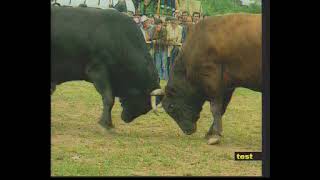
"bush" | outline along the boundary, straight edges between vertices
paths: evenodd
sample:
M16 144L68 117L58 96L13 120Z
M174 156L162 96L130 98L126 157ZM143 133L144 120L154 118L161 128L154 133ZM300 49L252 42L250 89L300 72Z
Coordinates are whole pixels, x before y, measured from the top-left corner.
M222 14L229 13L245 12L250 13L261 13L261 5L255 3L248 6L241 5L241 1L239 0L201 0L202 2L202 10L203 14L212 15Z

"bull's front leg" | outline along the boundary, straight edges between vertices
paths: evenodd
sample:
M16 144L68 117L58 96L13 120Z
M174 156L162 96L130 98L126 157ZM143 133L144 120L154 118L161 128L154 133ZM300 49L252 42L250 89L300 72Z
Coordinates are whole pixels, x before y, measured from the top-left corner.
M103 106L103 112L99 122L99 124L103 127L107 129L114 128L114 126L112 122L111 113L114 103L114 101L115 97L113 96L112 91L109 85L107 85L106 81L104 87L97 91L101 93L102 98Z
M210 102L210 106L213 117L213 122L206 135L206 138L208 138L208 144L210 144L211 145L220 143L222 135L223 128L222 127L222 118L231 99L234 89L227 89L223 96L218 96L215 100Z
M211 101L210 103L211 109L211 111L213 115L213 122L206 136L208 139L208 144L210 144L211 145L220 143L222 135L222 102L221 97L217 97L216 99L215 97L215 102Z
M103 112L100 120L99 123L101 126L107 129L114 128L114 126L112 122L111 116L111 112L114 104L114 96L113 96L111 91L107 89L100 95L102 95L103 107Z
M89 67L87 73L89 78L92 82L94 85L96 89L100 94L102 98L103 106L103 111L99 124L103 127L107 129L114 128L114 125L112 124L111 113L114 103L115 98L113 94L111 83L108 72L107 71L102 65L98 66L93 66Z

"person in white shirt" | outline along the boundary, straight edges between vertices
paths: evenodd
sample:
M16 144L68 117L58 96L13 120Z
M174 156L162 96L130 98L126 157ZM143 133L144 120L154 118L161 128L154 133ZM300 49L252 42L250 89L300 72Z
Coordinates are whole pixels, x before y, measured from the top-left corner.
M143 34L145 41L147 44L148 49L152 57L153 57L153 53L152 42L151 40L153 36L153 31L154 33L153 28L155 27L151 26L151 25L150 21L147 16L143 15L141 18L142 27L140 28Z
M168 68L167 70L170 74L170 70L174 62L174 60L180 49L182 45L182 35L183 27L180 25L179 24L176 18L172 18L172 17L168 19L169 21L169 22L167 26L167 33L168 51L168 63L169 67L166 68Z

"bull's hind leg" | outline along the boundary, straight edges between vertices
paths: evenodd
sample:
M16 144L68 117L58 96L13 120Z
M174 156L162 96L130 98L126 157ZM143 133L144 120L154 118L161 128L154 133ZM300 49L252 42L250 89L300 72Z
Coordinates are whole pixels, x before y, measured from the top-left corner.
M108 75L107 70L101 65L99 66L93 66L89 68L88 72L88 76L91 81L94 85L96 89L100 94L102 96L103 106L103 111L99 124L103 127L107 129L113 128L114 126L112 123L111 115L111 111L114 104L114 96L112 91L110 79Z
M220 96L215 99L215 101L211 101L210 103L211 111L213 115L213 123L209 129L206 135L206 138L208 138L208 144L213 145L213 144L217 144L221 141L222 131L223 130L222 125L222 118L231 99L234 89L228 89L230 90L226 90L223 96Z

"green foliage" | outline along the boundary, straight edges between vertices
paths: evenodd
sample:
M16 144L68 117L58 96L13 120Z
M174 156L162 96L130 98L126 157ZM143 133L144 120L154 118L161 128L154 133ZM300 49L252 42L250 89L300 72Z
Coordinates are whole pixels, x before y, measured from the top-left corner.
M261 5L260 5L256 3L252 4L249 6L242 6L240 0L201 0L202 2L202 10L203 14L212 15L222 14L231 13L245 12L248 13L261 13Z
M240 0L197 0L202 2L202 13L208 15L213 15L231 13L245 12L248 13L261 13L262 9L261 5L258 3L262 1L260 0L255 0L255 3L252 4L248 6L242 5L241 4ZM155 14L157 10L157 1L151 1L151 2L147 8L146 6L146 14ZM161 11L164 11L164 14L169 15L169 11L161 9ZM143 3L142 1L140 8L143 9Z

